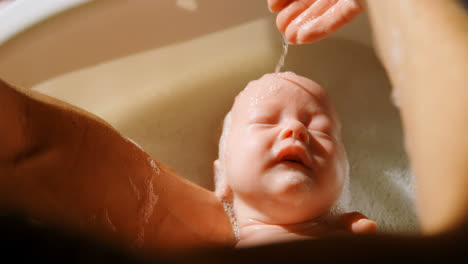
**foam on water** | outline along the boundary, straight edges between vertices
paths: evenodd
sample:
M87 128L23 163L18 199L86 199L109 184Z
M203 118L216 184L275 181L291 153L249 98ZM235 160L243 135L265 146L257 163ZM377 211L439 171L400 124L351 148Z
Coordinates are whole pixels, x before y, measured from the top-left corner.
M225 211L229 218L232 228L236 241L238 241L240 240L240 236L238 222L234 212L233 205L233 203L229 201L221 201L223 205Z

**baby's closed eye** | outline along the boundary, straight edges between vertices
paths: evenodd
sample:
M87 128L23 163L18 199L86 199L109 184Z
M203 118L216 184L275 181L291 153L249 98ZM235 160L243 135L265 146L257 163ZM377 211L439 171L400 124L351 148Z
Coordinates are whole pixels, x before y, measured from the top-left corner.
M321 114L313 117L310 122L308 126L308 130L312 133L319 133L326 135L331 136L332 132L332 123L331 119L327 116L323 114Z
M277 119L279 119L278 115L268 114L258 114L254 116L253 116L250 121L251 124L270 125L274 125L278 124L279 120Z

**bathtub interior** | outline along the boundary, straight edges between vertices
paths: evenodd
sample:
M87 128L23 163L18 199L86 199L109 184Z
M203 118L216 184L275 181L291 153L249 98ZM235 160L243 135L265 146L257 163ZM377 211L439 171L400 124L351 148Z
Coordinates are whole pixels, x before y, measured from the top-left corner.
M234 97L250 80L257 79L265 73L273 71L282 51L282 37L275 27L274 15L267 10L264 1L229 1L209 0L187 1L140 1L94 2L68 11L37 25L0 47L0 55L19 66L28 61L28 56L42 56L42 65L35 61L26 70L33 72L37 69L42 73L30 79L20 79L21 71L14 72L0 63L0 73L32 88L80 107L103 118L124 135L130 138L155 158L168 165L181 175L208 189L213 189L212 163L216 159L222 119L232 105ZM418 228L414 201L414 185L404 150L402 130L398 110L392 105L390 84L372 49L370 32L366 16L361 17L326 39L310 45L290 47L283 71L293 71L317 81L328 91L341 117L344 140L351 168L349 210L356 210L375 220L383 232L417 232ZM55 55L51 45L66 58ZM38 41L35 51L31 43L36 37ZM70 38L84 44L75 46ZM52 61L49 70L45 55ZM16 60L12 52L21 53Z

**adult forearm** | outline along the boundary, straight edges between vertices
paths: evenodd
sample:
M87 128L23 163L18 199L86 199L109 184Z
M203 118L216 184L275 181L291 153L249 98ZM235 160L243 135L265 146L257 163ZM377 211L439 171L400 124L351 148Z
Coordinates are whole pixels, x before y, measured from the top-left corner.
M148 154L132 143L103 121L93 115L73 106L33 91L12 86L0 80L0 205L22 212L34 219L47 224L57 224L127 245L150 249L179 250L196 247L226 245L233 245L235 241L229 220L221 204L213 193L191 183L177 175L174 171L152 159Z
M468 15L459 2L454 0L401 0L383 1L374 0L366 2L373 30L377 52L388 73L398 100L404 127L407 150L417 182L417 199L423 231L427 233L436 233L453 228L467 220L468 208L468 126Z

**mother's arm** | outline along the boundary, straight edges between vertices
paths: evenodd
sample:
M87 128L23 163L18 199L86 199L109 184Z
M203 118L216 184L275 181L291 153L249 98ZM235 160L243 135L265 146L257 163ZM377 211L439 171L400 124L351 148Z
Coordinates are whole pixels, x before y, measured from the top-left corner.
M388 73L400 104L400 111L403 121L407 150L411 163L412 169L416 176L418 205L423 231L429 234L440 233L468 223L468 143L468 92L467 88L468 78L468 13L463 8L459 0L410 1L404 0L366 1L373 30L376 48L382 62Z
M235 243L230 224L222 206L213 193L187 181L176 174L173 170L154 160L146 153L129 141L104 121L83 110L31 90L16 87L0 80L0 204L21 211L40 221L83 231L92 235L97 235L102 239L111 239L131 247L138 246L147 249L178 249L218 245L231 245Z

